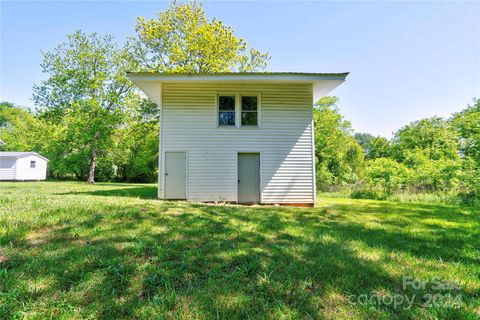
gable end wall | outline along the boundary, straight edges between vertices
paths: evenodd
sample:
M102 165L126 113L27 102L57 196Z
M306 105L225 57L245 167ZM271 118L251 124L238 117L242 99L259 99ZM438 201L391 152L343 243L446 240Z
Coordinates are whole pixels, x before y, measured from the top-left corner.
M237 152L261 152L261 203L313 203L315 198L312 117L312 86L308 84L195 84L164 83L162 90L162 105L159 165L159 197L164 198L164 151L187 151L187 199L197 201L237 201ZM246 128L216 127L217 119L216 102L218 93L260 94L261 129Z

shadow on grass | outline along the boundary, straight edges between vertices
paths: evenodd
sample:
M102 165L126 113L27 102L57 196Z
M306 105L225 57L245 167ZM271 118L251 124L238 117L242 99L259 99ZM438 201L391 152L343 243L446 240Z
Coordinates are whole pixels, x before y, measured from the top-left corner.
M383 266L384 258L375 261L363 258L348 245L355 240L370 248L406 253L420 260L435 262L440 256L459 263L471 264L479 262L464 254L465 249L479 245L478 239L462 237L462 230L455 229L439 234L427 230L420 236L412 236L408 231L416 222L413 216L403 232L395 229L393 220L387 223L384 229L369 229L360 221L351 221L349 216L378 212L378 219L389 215L374 205L364 208L339 208L334 206L318 209L218 206L195 204L158 202L149 204L148 213L140 214L136 205L114 209L104 218L96 212L78 211L80 215L58 227L41 232L41 241L36 244L26 241L14 243L15 253L8 262L0 264L7 272L0 274L7 303L0 316L12 316L27 301L29 305L47 300L58 316L68 317L79 311L79 317L122 318L177 317L237 319L270 317L307 318L341 317L346 318L412 318L414 312L430 312L437 317L455 319L472 315L464 309L424 310L417 304L414 311L385 305L348 305L347 296L374 292L401 292L402 275L388 272ZM112 196L138 196L150 193L138 189L157 189L152 187L73 193ZM466 299L473 299L478 292L461 291ZM420 211L434 216L433 209L418 207ZM38 287L26 284L39 282L44 284ZM39 316L51 314L48 308Z
M133 187L118 189L106 189L100 190L84 191L60 193L56 193L56 195L91 195L96 196L119 197L129 197L145 199L157 199L157 187L153 186L143 186L141 187ZM112 185L106 184L107 187ZM96 185L101 185L100 183Z

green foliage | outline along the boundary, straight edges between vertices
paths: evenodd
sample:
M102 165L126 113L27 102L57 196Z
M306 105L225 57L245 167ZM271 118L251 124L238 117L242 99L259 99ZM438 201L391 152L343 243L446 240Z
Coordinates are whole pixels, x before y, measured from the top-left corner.
M67 41L58 45L54 50L43 54L42 71L49 77L33 88L33 100L43 113L44 118L61 120L71 112L82 111L97 112L100 118L104 111L114 116L118 112L125 109L125 102L131 95L131 83L126 76L126 72L133 66L124 48L120 50L111 35L101 36L95 33L89 35L79 30L67 36Z
M361 145L364 150L366 159L372 159L390 157L391 153L392 153L391 148L390 142L386 138L378 136L376 137L370 134L366 133L355 133L354 137L357 142Z
M378 186L382 187L386 195L391 195L393 191L397 191L405 187L407 179L409 175L409 171L406 166L390 158L378 158L373 160L369 160L367 163L365 175L369 184L374 186Z
M132 105L136 103L138 99L132 90L133 86L126 76L126 72L134 66L125 49L120 49L109 35L100 36L95 33L88 35L80 31L77 31L67 37L67 41L57 46L53 51L45 53L41 66L48 79L33 87L34 94L33 99L41 112L43 118L62 127L61 135L58 140L58 168L61 175L73 173L79 178L84 178L88 167L89 182L93 182L95 169L98 159L105 155L107 150L112 144L114 132L117 126L121 124Z
M47 119L28 110L9 103L0 103L0 135L6 144L3 148L7 151L36 151L49 159L48 171L50 177L59 178L71 178L84 179L88 175L90 154L75 138L82 133L73 130L81 130L82 126L73 126L68 130L62 125L56 125ZM156 180L158 161L158 111L153 103L143 99L131 108L131 112L125 115L123 124L116 128L112 135L112 141L106 149L99 154L96 176L99 181L128 181L151 182ZM69 152L71 147L75 152Z
M367 159L372 159L390 157L392 153L391 146L390 142L386 139L386 138L378 136L380 137L375 137L368 142L367 149L368 151L366 155Z
M432 191L444 191L455 190L458 185L458 175L461 164L458 149L457 135L449 123L441 118L435 117L434 118L424 119L412 123L399 130L395 135L392 142L393 156L413 171L409 183L412 190L417 192Z
M55 174L55 169L59 163L56 154L57 147L56 142L61 133L61 129L57 124L50 123L39 117L28 109L20 107L8 102L0 102L0 134L1 140L6 144L2 147L3 151L29 151L38 152L50 160L48 169L51 176Z
M424 153L418 151L415 153L413 152L408 154L405 162L412 170L412 174L410 180L411 189L416 192L437 191L446 191L455 190L457 189L461 163L459 159L455 159L441 158L437 160L433 160L426 157Z
M450 120L451 125L456 131L458 135L461 154L466 158L470 157L480 165L480 99L474 99L474 103L472 106L468 105L467 108L458 113L455 113Z
M122 127L117 130L114 143L114 147L111 149L109 157L117 160L116 163L118 167L117 175L115 179L122 181L147 182L155 181L158 173L158 152L159 142L158 135L159 129L158 116L155 104L144 99L139 105L136 111Z
M469 203L480 203L480 99L474 99L474 104L459 112L454 114L450 120L451 125L456 132L458 137L459 149L461 157L461 167L458 179L459 191Z
M391 141L381 137L375 137L367 133L356 133L354 137L364 150L366 165L355 166L352 171L356 177L354 181L342 178L341 171L329 170L331 168L341 168L342 150L349 145L348 139L350 126L332 106L338 101L334 98L325 98L323 105L315 114L315 131L317 154L317 184L320 191L329 191L337 189L340 180L343 184L342 190L351 188L351 196L356 198L389 199L396 193L413 193L417 194L432 193L456 194L467 203L477 203L480 193L480 165L478 161L480 139L480 109L478 100L474 100L475 104L458 113L454 114L449 121L436 117L421 120L411 123L397 131Z
M402 128L395 133L392 141L393 155L398 161L408 163L415 160L412 156L421 154L431 160L448 159L455 160L459 158L458 149L457 136L448 122L438 117L423 119L412 123Z
M469 202L476 202L480 203L480 165L471 157L466 157L468 158L462 159L461 166L458 177L459 191Z
M355 140L352 135L351 124L341 116L336 105L338 98L328 96L321 99L315 106L314 111L315 140L316 172L317 186L319 190L326 191L337 188L342 185L356 182L359 178L358 174L363 164L363 152L361 147Z
M7 144L2 148L6 151L41 151L45 153L49 151L49 139L55 135L55 128L47 124L33 114L30 110L19 107L7 102L0 102L0 137Z
M137 70L146 71L188 73L212 73L237 71L249 72L264 70L269 59L268 53L263 53L252 48L248 49L246 41L235 36L233 29L219 20L207 18L201 4L195 0L185 3L173 1L168 10L158 13L157 19L146 19L142 17L137 17L136 28L137 36L129 39L128 45L130 54L138 63Z
M362 133L358 132L354 134L354 139L358 142L360 146L365 149L366 154L367 152L367 147L369 143L373 138L374 140L374 136L368 133Z

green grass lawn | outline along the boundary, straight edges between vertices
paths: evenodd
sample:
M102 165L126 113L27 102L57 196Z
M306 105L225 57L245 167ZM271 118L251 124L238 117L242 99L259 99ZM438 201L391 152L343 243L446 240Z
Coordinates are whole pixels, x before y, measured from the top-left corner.
M447 205L421 204L319 197L316 208L260 206L213 205L155 200L155 185L113 184L99 183L93 186L75 182L8 183L0 182L0 318L108 318L253 319L257 318L342 319L445 319L477 319L480 315L480 213L471 208ZM423 288L403 287L404 276L427 282ZM458 283L452 288L436 288L441 280ZM399 301L402 296L411 300L411 307ZM391 301L397 299L396 307Z

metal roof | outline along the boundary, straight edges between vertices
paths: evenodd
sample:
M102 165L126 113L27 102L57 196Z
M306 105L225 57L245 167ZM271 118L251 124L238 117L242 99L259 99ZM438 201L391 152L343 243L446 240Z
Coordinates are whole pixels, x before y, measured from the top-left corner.
M283 81L301 81L310 82L322 80L345 80L349 72L335 73L321 73L299 72L238 72L216 73L177 73L155 72L127 72L128 77L133 80L145 80L170 81L234 81L238 80Z
M20 158L28 156L37 156L47 161L49 161L48 159L42 156L35 152L10 152L0 151L0 157L1 157Z

